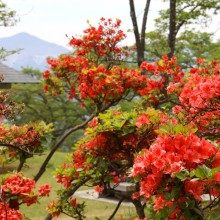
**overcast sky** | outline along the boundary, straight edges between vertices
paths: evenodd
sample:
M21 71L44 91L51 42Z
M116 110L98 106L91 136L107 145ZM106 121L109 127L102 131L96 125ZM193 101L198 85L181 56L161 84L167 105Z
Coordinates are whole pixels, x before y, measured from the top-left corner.
M8 7L16 11L20 18L20 21L13 27L1 27L1 33L0 37L12 36L13 35L20 32L26 32L40 38L63 46L67 46L68 42L66 35L71 36L82 33L82 31L88 27L87 20L89 20L92 25L96 26L101 17L110 18L118 18L122 20L122 28L126 33L128 28L132 28L132 25L130 16L129 1L127 0L4 0ZM159 10L166 7L167 3L162 3L162 0L152 0L149 15L149 19L147 25L147 30L152 30L154 25L154 19L158 14ZM136 13L139 21L141 23L144 8L146 0L135 0ZM134 43L134 38L133 33L128 33L127 44Z
M16 11L20 18L20 21L13 27L1 27L1 33L0 37L12 36L13 35L20 32L26 32L43 39L52 42L65 46L67 45L68 41L65 35L72 36L76 34L81 34L84 29L88 28L87 20L89 20L95 27L101 17L110 18L118 18L122 20L122 28L126 33L128 28L132 28L132 25L130 16L129 1L127 0L4 0L7 4L8 7ZM153 0L152 3L149 16L148 28L153 30L153 20L158 14L158 12L164 5L161 0ZM136 0L135 3L138 20L142 21L143 11L146 0ZM127 43L134 42L133 32L128 35Z

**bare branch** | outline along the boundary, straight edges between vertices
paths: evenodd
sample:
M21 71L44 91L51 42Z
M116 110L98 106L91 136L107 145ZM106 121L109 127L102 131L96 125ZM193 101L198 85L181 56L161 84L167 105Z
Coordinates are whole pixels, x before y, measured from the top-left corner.
M95 115L96 114L92 114L88 119L79 125L75 126L76 127L71 128L64 133L60 138L56 144L54 146L45 160L36 176L34 178L35 181L38 181L42 174L45 172L46 168L47 165L51 158L54 154L56 151L67 137L72 133L79 129L83 128L90 120L92 120Z
M17 150L18 150L29 155L40 155L37 153L31 152L28 150L27 150L23 148L28 146L23 145L19 145L4 143L0 142L0 146L5 147L11 148Z
M109 220L113 219L115 215L120 207L121 203L125 200L125 197L122 197L119 201L115 209L112 214L108 219Z

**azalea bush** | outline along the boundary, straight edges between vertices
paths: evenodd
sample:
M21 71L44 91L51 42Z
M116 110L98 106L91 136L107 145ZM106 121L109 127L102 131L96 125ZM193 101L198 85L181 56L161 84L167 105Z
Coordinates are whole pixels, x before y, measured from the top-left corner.
M135 186L135 191L130 195L124 195L119 202L119 206L124 199L129 199L135 206L138 219L145 219L148 214L150 219L205 219L206 210L212 210L219 206L220 174L219 128L220 112L220 64L216 61L206 61L198 58L193 68L186 70L177 65L177 58L165 56L153 63L144 62L138 67L132 67L125 62L129 56L129 49L118 44L125 38L125 34L120 30L120 20L113 21L102 18L97 28L91 25L80 38L73 37L69 43L74 49L74 53L70 55L62 55L56 59L47 59L51 68L44 73L44 90L55 95L66 93L69 98L80 105L88 111L87 119L82 126L87 125L83 137L74 147L68 161L62 166L57 169L57 182L63 184L63 189L58 192L59 199L48 206L49 214L48 219L59 216L62 212L77 219L84 219L84 203L80 204L73 195L82 185L94 187L99 193L105 193L113 190L121 182L130 180ZM123 111L123 105L120 109L121 101L125 102L133 100L130 111ZM204 194L208 195L208 200L203 202Z
M44 149L41 143L45 136L51 129L51 125L46 125L44 122L34 123L33 122L22 126L17 126L10 122L11 119L22 112L23 108L23 105L19 105L14 102L10 101L10 96L5 92L0 91L0 114L1 118L0 129L0 156L2 165L6 164L17 159L20 161L17 171L20 171L28 158L33 157L33 155L42 153ZM35 184L35 180L25 177L23 173L14 171L10 173L5 174L1 174L0 179L0 218L3 220L10 220L25 219L24 215L19 211L21 205L25 205L29 206L39 201L39 199L45 196L49 196L50 189L51 187L47 184L40 186L37 190Z

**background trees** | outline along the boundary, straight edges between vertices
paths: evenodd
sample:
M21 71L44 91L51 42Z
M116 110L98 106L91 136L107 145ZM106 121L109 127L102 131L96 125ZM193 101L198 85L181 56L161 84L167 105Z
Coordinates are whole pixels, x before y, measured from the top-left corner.
M175 48L176 48L175 54L178 58L178 62L185 68L193 67L197 57L199 57L210 60L215 60L213 59L219 60L219 41L214 42L212 34L206 32L202 32L194 30L188 30L190 31L185 31L178 36L176 40L176 44ZM146 33L146 46L145 57L147 60L158 59L164 54L166 54L168 50L168 46L167 39L165 35L158 31L154 31Z
M197 44L201 43L201 33L197 30L192 28L204 25L210 22L210 19L215 16L218 11L220 6L218 1L214 0L204 2L199 0L194 1L182 0L181 1L171 0L169 2L169 8L160 11L160 15L155 21L155 30L150 32L146 29L148 12L150 9L150 1L146 1L146 6L144 10L143 20L142 25L141 34L139 33L137 19L135 12L134 1L129 1L130 5L130 12L133 25L133 30L134 32L137 50L137 62L140 64L139 60L143 61L146 57L151 59L156 56L158 58L167 53L170 57L174 55L180 55L180 50L183 45L188 48L188 44L183 44L184 41L181 42L181 47L177 46L178 42L178 38L182 39L187 36L191 31L194 35L193 37L198 34L198 35L195 39L199 37ZM191 56L191 50L189 53L187 49L183 52ZM139 48L144 48L145 53ZM196 44L193 41L192 44ZM138 40L141 38L143 40ZM145 42L147 43L145 46Z
M18 22L18 18L16 18L16 12L13 10L9 9L5 3L1 0L0 3L0 26L10 26L15 25L16 22ZM9 51L3 48L0 48L0 60L2 60L6 57L15 53L19 51L15 49L16 50Z
M50 139L47 140L52 143L48 143L48 150L55 142L56 138L63 134L63 132L75 125L82 123L86 119L88 112L84 109L82 109L77 101L72 101L66 98L66 95L55 96L51 95L45 93L41 82L40 84L28 85L29 84L23 85L13 85L13 99L19 103L23 103L25 106L23 113L15 118L17 124L21 125L30 121L43 121L48 124L52 123L54 126L51 135ZM70 136L63 144L60 150L67 151L70 149L72 144L81 137L83 133L80 130ZM23 73L31 75L41 81L42 81L42 72L28 68L23 69Z

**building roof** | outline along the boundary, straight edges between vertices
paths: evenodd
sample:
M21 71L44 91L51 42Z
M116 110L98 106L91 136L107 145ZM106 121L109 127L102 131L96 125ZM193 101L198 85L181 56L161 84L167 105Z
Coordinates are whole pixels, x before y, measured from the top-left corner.
M1 79L3 76L3 80L0 83L1 84L21 83L39 83L39 80L37 80L30 76L31 75L24 74L20 72L15 70L15 69L8 67L8 66L1 63L0 64L0 75Z

